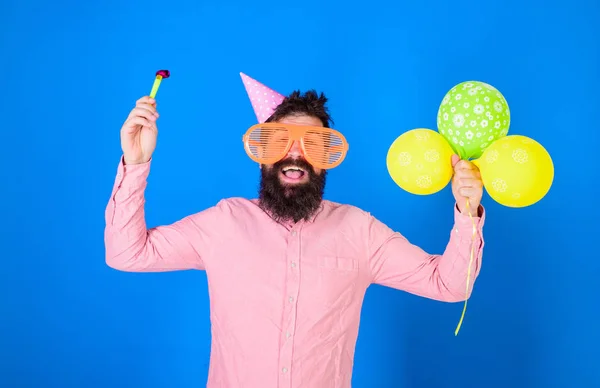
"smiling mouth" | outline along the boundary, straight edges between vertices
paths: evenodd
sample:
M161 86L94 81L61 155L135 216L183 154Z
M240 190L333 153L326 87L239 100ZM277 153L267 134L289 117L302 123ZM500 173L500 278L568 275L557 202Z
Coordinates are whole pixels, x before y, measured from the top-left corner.
M288 179L288 180L297 181L301 180L306 175L306 171L303 169L299 167L295 166L289 166L287 167L286 167L281 170L284 177Z

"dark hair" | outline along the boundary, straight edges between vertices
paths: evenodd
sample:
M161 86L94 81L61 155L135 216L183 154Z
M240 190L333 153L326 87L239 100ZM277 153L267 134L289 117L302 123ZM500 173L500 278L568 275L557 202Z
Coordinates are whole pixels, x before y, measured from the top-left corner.
M320 119L323 124L323 126L329 128L333 121L326 106L328 100L322 92L319 96L315 90L309 90L303 94L299 91L292 92L289 96L285 97L281 104L277 107L273 113L266 121L267 122L277 121L285 117L303 114Z

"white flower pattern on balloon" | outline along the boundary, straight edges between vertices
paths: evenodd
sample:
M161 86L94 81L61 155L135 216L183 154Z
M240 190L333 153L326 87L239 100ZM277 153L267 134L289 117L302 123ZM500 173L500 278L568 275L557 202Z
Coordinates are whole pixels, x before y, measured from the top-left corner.
M424 176L419 176L416 181L418 187L422 188L426 188L430 187L432 183L432 179L431 178L429 175L422 175Z
M430 137L429 133L426 133L418 132L414 134L418 141L424 142L428 141Z
M528 154L526 150L522 149L517 149L512 152L512 157L515 162L521 164L527 163L528 159Z
M464 124L465 120L463 115L461 114L455 114L454 117L453 122L454 120L454 125L457 127L462 127Z
M498 178L494 180L493 180L491 184L494 190L500 192L504 192L508 188L507 183L502 179Z
M496 150L491 150L493 151L486 152L485 157L485 161L490 164L491 164L498 160L499 154L500 153Z
M424 159L428 162L434 163L434 162L438 161L440 157L439 152L435 149L429 149L431 150L427 150L424 155Z
M532 139L528 138L522 138L521 141L522 143L528 145L528 144L532 144L535 142Z
M410 165L412 157L410 153L406 152L400 152L398 156L398 164L401 166L406 166Z

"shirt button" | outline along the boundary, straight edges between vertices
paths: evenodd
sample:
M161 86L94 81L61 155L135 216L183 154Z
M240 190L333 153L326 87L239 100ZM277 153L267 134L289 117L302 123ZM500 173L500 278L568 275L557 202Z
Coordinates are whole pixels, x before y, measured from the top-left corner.
M291 333L290 332L286 332L286 337L289 338L291 337Z
M283 373L287 373L288 370L285 366L282 370Z
M291 265L292 268L296 267L296 263L294 262L292 262Z
M297 232L294 230L291 232L292 236L296 236Z
M289 297L289 301L291 304L294 300L294 298L293 297Z

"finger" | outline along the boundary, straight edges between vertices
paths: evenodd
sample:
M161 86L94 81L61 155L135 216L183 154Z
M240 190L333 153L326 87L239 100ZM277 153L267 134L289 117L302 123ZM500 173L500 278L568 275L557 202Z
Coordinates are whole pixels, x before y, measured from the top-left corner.
M138 103L134 109L145 109L153 113L153 114L157 113L157 111L156 106L150 104L144 103Z
M154 110L156 109L156 105L151 103L145 102L138 102L137 104L136 102L136 107L138 107L143 106L148 108Z
M481 173L477 170L469 170L464 169L460 170L456 170L454 174L455 178L459 178L460 179L464 178L471 179L481 179Z
M136 101L136 105L139 104L143 104L156 105L156 101L155 99L148 96L144 96L142 97Z
M457 162L454 167L455 170L472 170L474 169L474 165L470 162L465 160L461 160Z
M481 188L483 185L481 180L473 178L460 178L456 180L456 185L459 189L462 188Z
M144 107L137 107L132 110L129 116L129 117L140 116L150 120L155 121L158 117L158 113L148 109Z
M451 162L453 169L460 160L460 157L458 155L454 154L453 154L451 158Z
M458 192L462 197L471 198L475 197L479 195L480 191L478 188L472 187L463 187L459 188Z
M153 122L141 116L133 116L126 121L126 128L130 129L130 130L135 128L137 126L145 126L150 128L154 128L155 126Z

